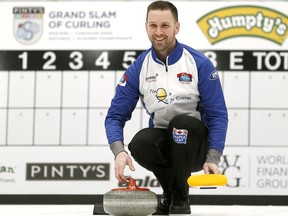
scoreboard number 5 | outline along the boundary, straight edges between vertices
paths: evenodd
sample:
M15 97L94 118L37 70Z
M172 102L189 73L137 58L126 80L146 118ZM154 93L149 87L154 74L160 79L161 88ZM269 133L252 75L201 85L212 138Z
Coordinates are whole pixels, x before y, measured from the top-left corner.
M134 51L127 51L124 53L122 66L124 69L128 69L128 68L135 60L136 52ZM130 62L130 64L128 63L126 62Z

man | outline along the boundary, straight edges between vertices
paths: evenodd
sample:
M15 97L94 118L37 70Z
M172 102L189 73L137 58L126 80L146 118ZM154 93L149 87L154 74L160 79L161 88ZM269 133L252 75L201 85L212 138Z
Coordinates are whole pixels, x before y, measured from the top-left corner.
M135 161L148 170L152 171L161 184L163 191L156 214L190 214L189 191L187 180L191 173L199 171L203 169L205 173L220 173L218 166L224 147L228 121L226 105L217 71L207 57L188 46L178 42L176 36L180 29L177 9L172 3L164 1L155 1L148 6L146 20L146 32L153 46L144 52L132 63L123 76L117 88L105 121L106 132L111 149L115 156L115 177L122 183L128 182L123 172L127 164L131 170L135 170L130 155L124 150L123 137L123 129L125 122L129 120L139 98L150 117L149 128L142 129L134 136L128 147Z

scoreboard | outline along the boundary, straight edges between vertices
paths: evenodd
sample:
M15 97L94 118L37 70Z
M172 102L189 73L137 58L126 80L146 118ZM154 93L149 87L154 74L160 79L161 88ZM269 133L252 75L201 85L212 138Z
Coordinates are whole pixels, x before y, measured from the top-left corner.
M25 50L1 51L0 55L2 62L0 66L0 70L54 70L126 70L129 66L143 50L132 50L126 49L128 50L39 50ZM219 71L227 70L232 71L242 70L247 71L288 71L288 55L286 50L259 50L255 51L247 50L198 50L202 52L212 61Z

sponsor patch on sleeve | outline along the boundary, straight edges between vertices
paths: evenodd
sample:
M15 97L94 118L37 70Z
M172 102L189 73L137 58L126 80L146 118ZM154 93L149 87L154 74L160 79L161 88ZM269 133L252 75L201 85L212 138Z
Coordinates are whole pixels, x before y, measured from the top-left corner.
M219 78L218 72L219 71L215 70L210 74L209 79L211 80L215 80Z
M127 81L128 81L128 78L125 73L121 78L118 83L120 86L125 86Z

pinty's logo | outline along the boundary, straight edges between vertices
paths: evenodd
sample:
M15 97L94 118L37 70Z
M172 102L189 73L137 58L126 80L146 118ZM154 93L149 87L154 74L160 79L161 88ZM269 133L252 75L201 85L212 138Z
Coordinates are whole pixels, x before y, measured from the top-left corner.
M14 35L16 40L21 43L27 45L32 44L39 40L42 34L42 28L44 9L43 7L15 7L13 8L14 20Z

